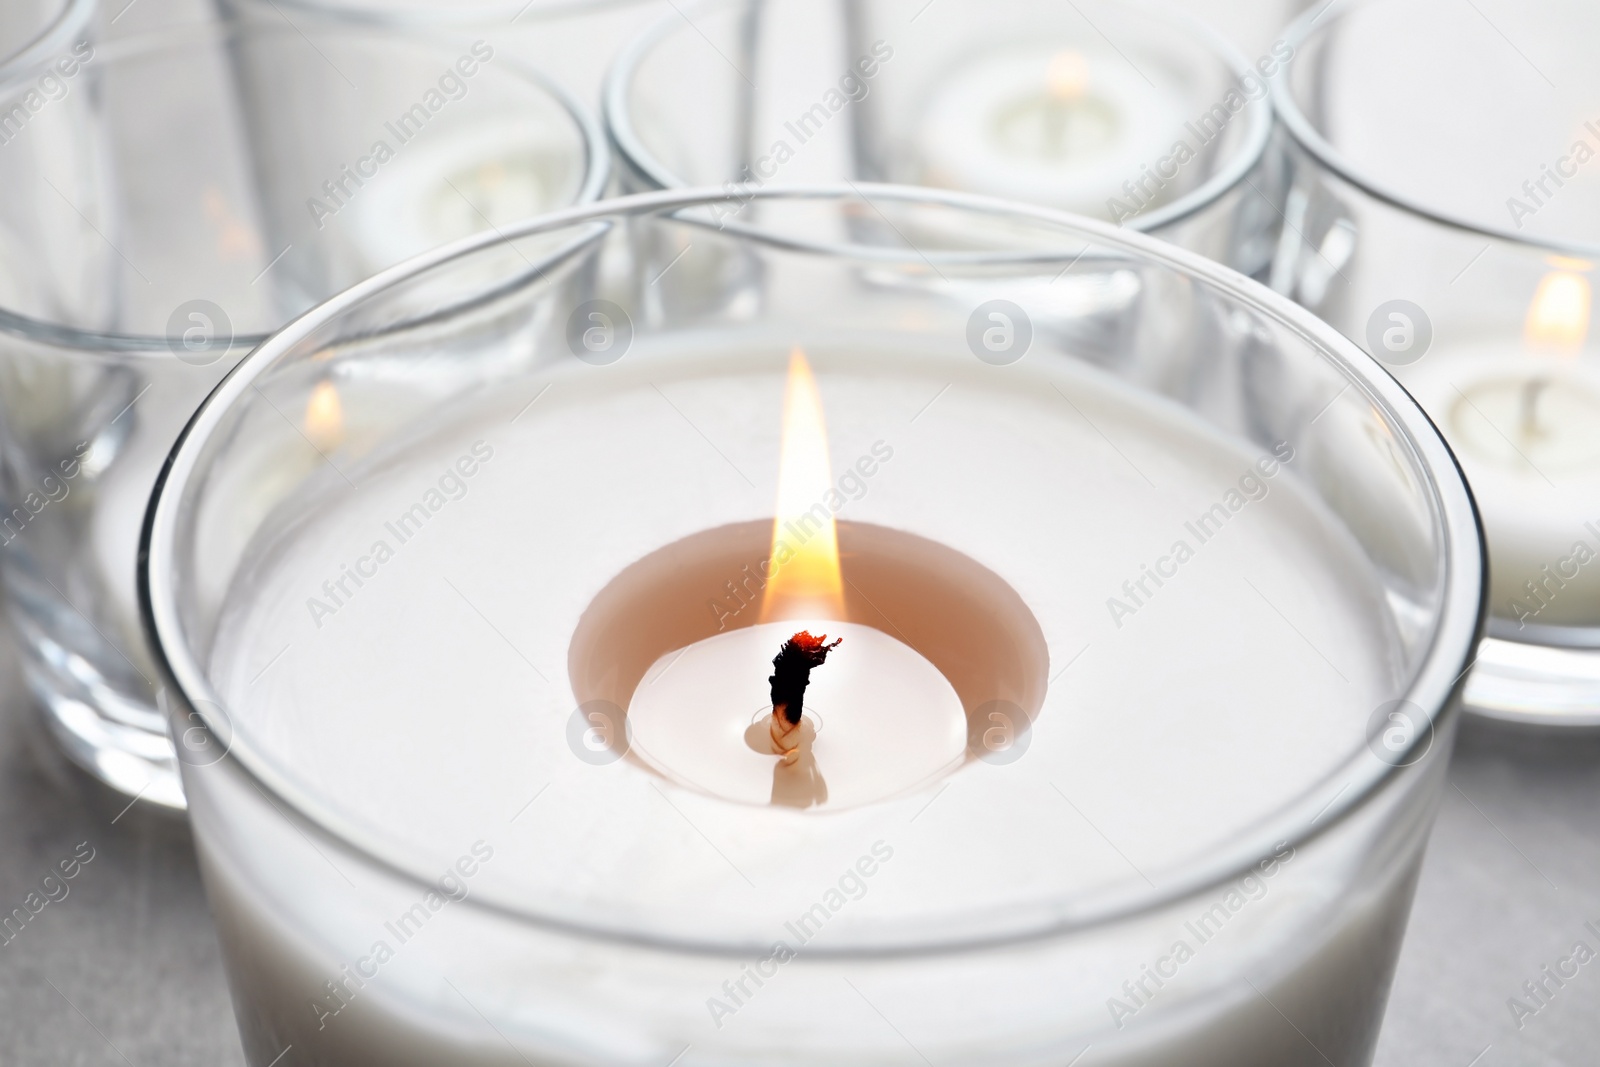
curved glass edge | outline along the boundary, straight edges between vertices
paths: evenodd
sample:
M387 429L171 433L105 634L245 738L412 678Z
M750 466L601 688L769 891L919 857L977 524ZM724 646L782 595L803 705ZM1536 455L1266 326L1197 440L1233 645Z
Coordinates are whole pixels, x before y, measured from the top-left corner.
M650 0L502 0L478 4L464 4L441 0L406 8L378 3L342 2L335 0L221 0L231 10L254 7L276 18L279 7L306 17L368 28L419 29L505 27L526 19L529 23L645 3Z
M1513 631L1491 616L1462 694L1465 712L1494 720L1533 727L1577 729L1600 728L1600 628L1539 625ZM1375 180L1320 135L1295 98L1291 84L1293 67L1306 43L1358 7L1375 0L1335 0L1311 10L1291 24L1285 35L1296 54L1272 80L1271 100L1287 131L1312 162L1372 199L1440 226L1517 247L1593 259L1600 256L1600 246L1543 238L1476 222L1431 209Z
M140 614L158 670L176 699L170 714L197 716L213 730L227 731L227 724L208 722L206 708L222 705L185 639L176 598L178 505L212 434L219 430L233 404L299 342L394 284L499 243L623 215L636 216L755 199L863 199L867 190L892 200L936 204L1045 223L1125 248L1129 253L1197 277L1290 329L1395 421L1432 503L1442 562L1440 605L1431 638L1404 696L1428 714L1436 731L1450 731L1485 618L1486 555L1476 506L1452 453L1420 407L1375 360L1311 312L1209 259L1145 235L1128 233L1107 223L990 198L913 187L863 184L671 191L636 195L529 219L499 232L464 238L386 270L317 307L277 333L230 372L192 417L163 465L141 530L138 579ZM1098 895L1084 908L1055 908L1052 922L1012 934L943 941L906 948L818 948L816 955L838 958L932 955L1052 937L1145 914L1239 879L1286 841L1299 848L1329 834L1412 768L1384 763L1374 768L1362 749L1325 777L1348 779L1331 803L1309 790L1235 847L1217 851L1192 872L1161 887ZM337 811L332 811L248 746L233 745L221 761L280 799L293 813L379 868L421 887L431 876ZM748 951L749 945L690 942L554 919L531 910L479 899L475 907L580 938L637 944L672 951L731 956ZM1431 743L1432 731L1417 731L1413 745Z
M7 92L19 82L29 79L52 54L58 52L86 30L99 0L65 0L56 19L31 40L9 55L0 55L0 92Z
M1533 644L1491 635L1482 641L1465 690L1464 709L1481 717L1525 726L1570 729L1600 730L1600 648L1578 648Z
M170 354L172 344L167 336L97 332L39 320L0 307L0 334L10 333L27 340L75 350L91 356L112 355L133 357ZM611 178L611 160L605 131L598 118L571 91L527 64L511 59L501 64L551 96L571 117L585 141L585 175L573 206L595 203L603 196ZM164 50L191 47L196 41L225 42L238 35L261 32L291 33L291 28L265 29L231 22L146 33L109 43L99 52L99 67ZM344 37L364 44L387 39L426 49L440 48L439 41L396 29L386 38L376 38L350 28L314 31ZM236 334L232 348L244 350L255 349L273 333ZM0 83L0 103L18 86ZM84 0L92 6L98 0Z
M1336 24L1339 18L1357 7L1376 0L1333 0L1309 11L1290 25L1283 35L1295 54L1269 81L1271 106L1296 143L1321 165L1374 198L1400 210L1431 221L1442 226L1509 243L1581 258L1600 259L1600 245L1532 236L1510 229L1472 220L1431 207L1369 175L1361 167L1323 137L1295 99L1291 85L1294 68L1310 38Z
M647 55L670 34L682 28L688 16L678 13L663 17L627 45L617 56L602 88L602 112L606 130L624 168L657 190L683 190L692 185L669 169L644 145L633 124L628 98L637 69ZM1144 234L1187 220L1209 207L1246 179L1267 152L1275 120L1269 96L1247 102L1246 112L1249 117L1246 138L1233 159L1195 190L1157 209L1131 217L1120 226ZM1220 31L1185 11L1157 2L1137 2L1126 5L1156 18L1183 23L1202 39L1203 45L1239 78L1254 71L1249 62ZM746 0L699 0L694 9L705 10Z

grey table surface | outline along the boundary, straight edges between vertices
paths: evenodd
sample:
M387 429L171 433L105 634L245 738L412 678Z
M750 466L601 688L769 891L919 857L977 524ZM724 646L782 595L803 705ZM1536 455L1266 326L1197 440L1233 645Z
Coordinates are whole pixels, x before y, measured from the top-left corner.
M218 948L185 823L101 790L56 754L23 690L11 649L0 641L0 914L18 906L51 870L86 842L95 852L64 898L47 906L12 942L0 945L0 1065L235 1066L243 1062ZM1583 928L1586 921L1600 928L1600 738L1546 738L1470 723L1460 738L1413 907L1376 1059L1378 1067L1572 1067L1600 1064L1600 962L1590 963L1518 1025L1507 1002L1581 941L1600 952L1600 939ZM154 28L203 15L204 0L110 0L118 33ZM1192 0L1207 15L1256 16L1238 5L1294 7L1293 0ZM1239 41L1257 51L1269 37Z
M49 905L0 951L0 1065L234 1065L243 1063L217 944L184 822L103 791L57 755L18 681L13 653L0 646L0 911L18 906L48 872L85 842L95 851L62 899ZM1379 1067L1502 1067L1512 1064L1572 1067L1600 1063L1600 961L1584 967L1519 1027L1506 1003L1581 940L1600 951L1600 939L1582 928L1587 920L1600 927L1600 739L1543 739L1469 722L1459 741L1419 885L1377 1056Z

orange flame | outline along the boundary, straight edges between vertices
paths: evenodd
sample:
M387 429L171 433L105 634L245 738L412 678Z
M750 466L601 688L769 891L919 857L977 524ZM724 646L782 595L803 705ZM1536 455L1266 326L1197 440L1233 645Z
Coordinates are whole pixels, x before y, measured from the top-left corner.
M315 386L307 403L304 419L305 434L315 448L323 452L337 448L344 440L344 419L339 392L332 382L325 380Z
M797 348L791 354L784 402L783 429L771 558L774 569L765 588L760 621L788 619L841 619L845 616L835 520L824 499L833 489L825 421L816 381L804 353Z
M1525 339L1529 347L1569 355L1576 355L1586 340L1589 328L1592 299L1591 284L1585 276L1573 270L1559 269L1547 273L1541 280L1529 307L1525 323ZM1565 260L1560 266L1576 265Z
M1046 75L1047 85L1052 96L1059 101L1070 103L1082 97L1087 88L1089 80L1089 67L1083 56L1074 51L1068 50L1056 54L1048 62Z

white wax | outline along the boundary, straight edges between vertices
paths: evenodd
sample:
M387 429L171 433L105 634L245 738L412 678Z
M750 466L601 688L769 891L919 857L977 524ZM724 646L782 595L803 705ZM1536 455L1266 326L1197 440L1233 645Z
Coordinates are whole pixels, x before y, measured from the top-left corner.
M1365 748L1369 714L1400 685L1381 588L1345 532L1297 487L1293 462L1261 479L1261 453L1203 427L1176 406L1138 397L1092 370L1034 359L1000 370L959 355L808 345L828 417L833 470L867 472L843 487L840 518L898 528L966 553L1018 591L1043 628L1054 678L1024 754L1007 764L972 761L911 795L832 812L741 804L682 787L635 758L598 767L575 756L567 735L577 698L565 672L577 619L620 570L677 539L730 523L770 520L788 338L758 352L636 353L608 368L566 365L521 392L487 397L396 458L319 501L237 581L210 665L244 745L277 764L352 825L441 867L480 837L496 850L472 883L476 898L634 936L768 946L878 840L895 851L863 895L831 917L824 937L831 948L1000 932L1054 919L1063 897L1159 882L1308 794L1335 796L1334 768ZM695 1046L684 1062L818 1062L806 1048L884 1049L878 1063L906 1055L878 1017L831 1003L851 990L799 965L733 1028L708 1025L704 977L734 968L721 956L690 964L551 946L505 958L464 932L388 970L362 995L371 1012L403 1012L411 1038L454 1049L453 1063L492 1063L505 1049L474 1052L478 1022L441 986L430 960L458 959L490 1000L475 1002L544 1062L577 1062L560 1049L613 1041L629 1063ZM1056 960L1047 944L1006 959L971 958L959 989L936 967L884 1007L931 1058L961 1056L996 1033L1058 1053L1063 1034L1107 1033L1106 1000L1138 966L1151 937L1132 950L1098 940ZM1385 888L1360 920L1332 904L1344 875L1312 875L1308 859L1168 1002L1198 1006L1245 958L1269 959L1316 1003L1348 982L1349 924L1391 925L1409 890ZM328 952L296 945L364 941L369 922L333 903L302 916L307 867L266 865L248 894L217 876L237 955L282 958L301 976L329 966ZM1151 1008L1140 1029L1189 1048L1239 1049L1233 1022ZM392 554L330 618L307 610L325 578L384 542ZM266 983L257 1007L322 1042L299 989ZM389 525L420 501L431 514L402 542ZM366 1054L409 1062L377 1026ZM1142 580L1136 611L1118 617L1107 602ZM1215 506L1227 515L1203 541L1187 525ZM1190 550L1158 587L1143 568L1168 566L1179 541ZM462 491L428 495L469 456ZM1317 1006L1321 1025L1344 1026L1346 1008Z
M822 620L769 623L721 634L664 657L647 673L628 711L634 751L649 765L686 787L741 803L840 809L894 797L957 767L965 753L967 726L959 697L933 664L894 637L866 626ZM781 768L767 737L771 706L767 682L773 656L786 638L802 629L845 639L812 674L804 699L806 735L798 765Z
M1153 84L1118 56L1084 55L1068 89L1052 84L1052 63L1062 64L1062 52L1039 48L1016 48L986 55L953 73L933 91L917 129L914 147L923 168L921 180L927 184L1004 197L1106 218L1109 200L1130 201L1123 183L1139 181L1143 167L1156 165L1183 132L1182 97L1163 79Z
M1508 634L1520 632L1515 624L1600 626L1600 532L1589 524L1600 526L1600 374L1588 361L1529 353L1521 339L1509 335L1449 346L1436 346L1420 363L1395 369L1397 376L1439 425L1468 478L1481 513L1490 555L1490 613L1513 624ZM1579 544L1594 558L1580 562ZM1537 597L1526 588L1530 580L1540 592Z

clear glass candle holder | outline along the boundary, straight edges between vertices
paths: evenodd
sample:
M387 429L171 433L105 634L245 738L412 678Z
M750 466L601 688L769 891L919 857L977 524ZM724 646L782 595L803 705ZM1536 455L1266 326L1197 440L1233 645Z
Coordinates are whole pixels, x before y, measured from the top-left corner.
M307 29L396 30L482 37L514 58L549 75L583 101L584 107L598 110L601 82L620 48L655 21L673 12L673 0L401 0L216 0L226 17L267 25L290 24Z
M1289 31L1296 57L1276 90L1278 106L1293 137L1295 177L1272 282L1383 360L1430 414L1451 445L1478 499L1490 551L1489 629L1467 689L1468 707L1496 718L1550 726L1600 726L1600 547L1600 350L1589 326L1594 267L1600 251L1600 116L1600 79L1585 49L1600 31L1600 15L1591 4L1543 1L1518 8L1513 26L1469 8L1428 0L1416 3L1336 3Z
M70 756L114 787L162 806L184 803L165 722L156 709L156 677L138 627L133 584L138 529L155 475L181 425L226 371L271 330L317 301L417 251L507 220L475 193L469 173L435 168L437 147L516 121L562 177L540 186L505 176L518 215L592 198L604 184L607 167L591 121L545 84L506 63L478 64L470 79L455 66L472 49L390 37L369 39L242 28L188 32L100 45L57 78L59 86L0 149L0 401L4 465L1 572L29 686ZM334 392L323 392L311 406L284 410L284 418L316 448L328 448L360 428ZM401 143L386 125L439 85L444 72L471 88L445 104L410 144ZM33 89L18 89L0 107L9 109Z
M72 57L72 46L83 38L96 8L96 0L15 0L0 7L0 90L18 81L46 75L54 64ZM0 136L10 136L17 117L9 115L10 123L0 119ZM52 95L54 84L63 75L57 70L55 79L40 87L40 98Z
M1241 50L1253 57L1270 51L1272 46L1284 40L1283 31L1299 14L1316 5L1315 0L1172 0L1184 9L1199 17L1224 34Z
M162 668L200 855L250 1063L536 1064L1067 1064L1089 1047L1100 1064L1369 1063L1456 721L1455 698L1481 629L1482 550L1468 491L1426 416L1372 358L1299 307L1199 256L1110 226L1002 202L901 186L651 193L528 221L430 253L325 303L260 345L198 410L165 468L143 535L141 598ZM805 691L795 762L775 757L776 651L799 620L836 638ZM319 454L283 418L332 382L368 432ZM891 232L949 236L892 245ZM460 302L492 274L493 296Z
M873 0L823 7L800 0L713 0L661 20L622 55L607 82L606 122L635 189L847 179L898 182L1001 197L1079 213L1157 234L1253 275L1269 263L1280 218L1283 166L1275 150L1267 81L1289 54L1283 44L1246 59L1223 37L1177 6L1133 4L1104 0L1070 6L1033 0L927 5L916 0Z

